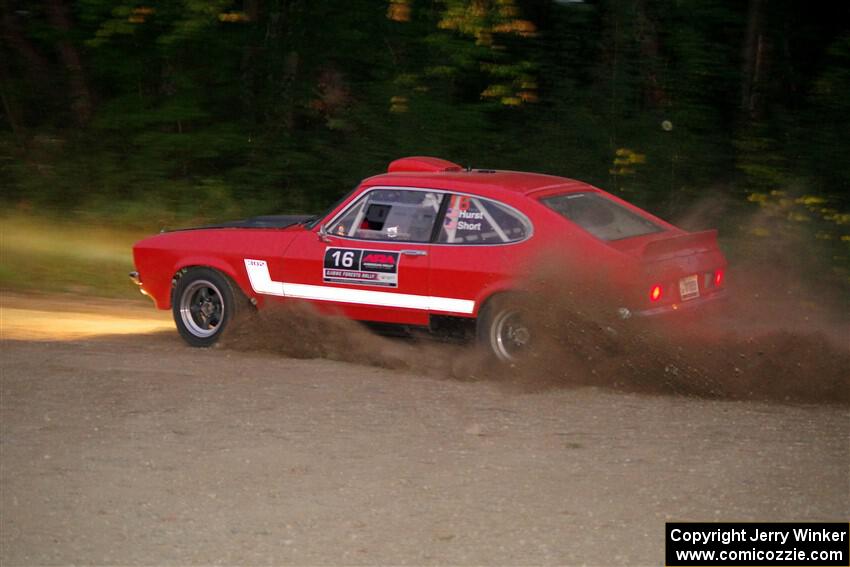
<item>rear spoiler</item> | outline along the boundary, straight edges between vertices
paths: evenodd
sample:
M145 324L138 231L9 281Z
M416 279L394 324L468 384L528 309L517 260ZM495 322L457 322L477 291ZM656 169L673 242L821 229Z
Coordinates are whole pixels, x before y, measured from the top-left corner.
M665 256L675 256L703 252L717 249L717 229L709 230L677 236L651 242L645 246L642 254L644 258L655 258Z

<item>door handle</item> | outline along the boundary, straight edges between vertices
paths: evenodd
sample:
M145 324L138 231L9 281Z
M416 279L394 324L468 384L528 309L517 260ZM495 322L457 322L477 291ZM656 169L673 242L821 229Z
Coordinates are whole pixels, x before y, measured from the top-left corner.
M427 251L421 250L409 249L405 249L407 250L402 250L399 252L403 255L410 256L427 256Z

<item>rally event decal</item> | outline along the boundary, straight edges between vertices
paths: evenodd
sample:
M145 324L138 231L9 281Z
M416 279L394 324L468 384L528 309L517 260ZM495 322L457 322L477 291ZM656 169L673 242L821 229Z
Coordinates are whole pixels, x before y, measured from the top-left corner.
M329 283L335 283L378 286L394 288L398 287L398 274L399 252L387 251L344 248L327 248L324 257L323 280Z

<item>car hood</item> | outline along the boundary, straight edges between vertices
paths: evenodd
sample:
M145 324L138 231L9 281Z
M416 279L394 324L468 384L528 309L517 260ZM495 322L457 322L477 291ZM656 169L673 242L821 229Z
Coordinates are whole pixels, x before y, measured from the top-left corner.
M187 230L218 229L227 228L283 229L304 223L314 218L312 215L268 215L253 217L241 220L229 221L223 223L176 229L167 232Z

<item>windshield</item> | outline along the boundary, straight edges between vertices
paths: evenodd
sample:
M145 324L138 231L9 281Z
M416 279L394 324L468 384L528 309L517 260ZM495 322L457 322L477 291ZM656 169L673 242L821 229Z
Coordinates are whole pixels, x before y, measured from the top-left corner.
M358 188L355 188L345 194L337 200L328 208L320 214L312 216L305 221L305 226L309 229L314 228L317 224L323 220L341 204Z
M650 220L630 210L598 193L572 193L541 199L541 202L564 217L578 225L599 239L607 241L619 240L662 231L662 228Z

